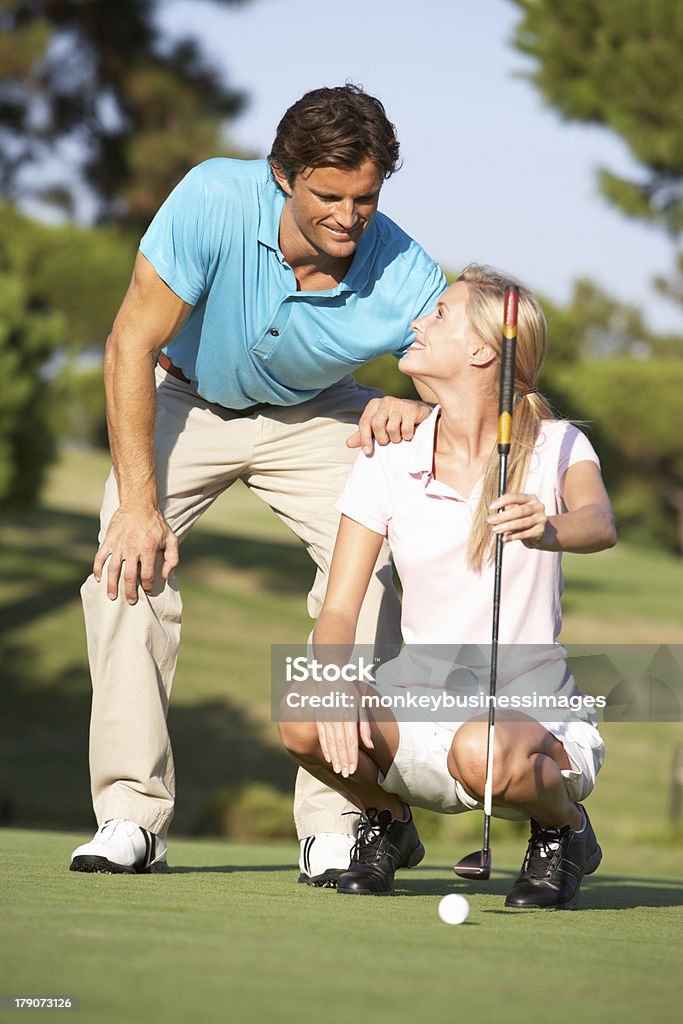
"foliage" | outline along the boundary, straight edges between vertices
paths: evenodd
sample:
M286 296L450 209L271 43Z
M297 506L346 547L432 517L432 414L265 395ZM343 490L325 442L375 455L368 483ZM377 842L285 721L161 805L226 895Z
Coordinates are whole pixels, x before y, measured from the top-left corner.
M292 799L290 794L282 794L266 783L251 783L238 788L228 787L216 791L200 815L194 830L194 834L228 836L235 840L254 841L269 839L287 839L295 837L292 815Z
M72 355L87 349L101 350L128 284L135 252L135 243L127 236L113 229L87 229L71 224L49 226L35 222L6 204L0 203L0 252L11 253L12 265L25 281L32 305L45 309L58 310L63 320L65 346Z
M680 73L680 55L683 48L683 5L674 0L511 0L524 13L513 38L517 49L535 59L534 69L529 75L547 102L571 120L600 125L612 130L624 141L641 170L637 177L618 176L604 169L600 172L600 187L609 201L628 215L659 223L675 236L683 230L683 78Z
M31 302L29 290L20 274L16 273L7 253L0 250L0 509L27 507L35 500L42 482L45 469L54 456L53 413L53 384L41 371L61 340L62 325L58 315L45 312Z
M223 136L224 121L242 108L244 96L230 87L204 61L195 44L184 40L170 47L163 37L163 5L157 0L122 0L112 5L91 0L0 0L0 192L14 207L0 203L0 271L2 278L0 345L1 386L7 394L0 417L0 502L30 502L54 449L54 430L101 442L103 431L101 383L78 355L84 350L101 350L130 276L136 240L170 190L189 168L208 156L229 155ZM22 208L108 225L89 232L70 223L49 228L31 221L17 211ZM217 3L237 3L241 0L213 0Z
M32 379L36 400L22 407L25 441L4 450L4 465L9 473L9 458L25 460L10 473L13 482L5 485L26 504L34 495L54 449L53 432L97 444L106 443L101 373L101 351L129 279L134 247L126 237L113 229L86 229L73 225L47 226L33 221L0 202L0 268L11 273L13 284L5 280L2 289L2 317L5 333L10 332L15 359L4 367L4 385L17 402L24 389L17 376L20 372ZM85 349L96 353L97 371L82 355ZM20 330L17 322L23 315L25 321ZM43 341L34 340L38 328ZM4 416L9 416L9 401Z
M638 359L620 358L586 361L571 368L558 371L556 379L579 415L595 422L604 445L603 462L607 451L609 464L603 466L608 482L612 479L618 488L616 506L619 522L630 534L639 533L642 539L655 540L683 551L683 439L678 428L683 387L683 362L672 359Z
M56 427L58 435L71 441L84 443L95 448L108 449L108 442L103 375L101 361L91 366L75 360L65 367L60 377L61 391L65 400L61 403Z
M208 156L230 155L223 138L223 122L243 108L244 96L230 87L205 63L195 43L185 40L171 47L162 38L163 5L156 0L118 0L115 4L92 0L2 0L0 11L0 191L14 203L33 198L58 208L72 218L87 218L92 210L96 221L125 223L139 232L149 221L163 198L190 168ZM241 0L213 0L220 3L235 3Z
M391 355L386 355L377 358L355 371L354 376L363 386L380 389L385 395L390 395L398 398L417 399L418 397L411 378L400 371L395 357Z

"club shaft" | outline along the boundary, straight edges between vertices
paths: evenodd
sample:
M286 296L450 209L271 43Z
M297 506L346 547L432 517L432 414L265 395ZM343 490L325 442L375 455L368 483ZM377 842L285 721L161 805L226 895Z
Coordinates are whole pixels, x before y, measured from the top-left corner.
M498 436L499 469L498 486L498 497L505 495L507 482L507 460L511 445L511 433L516 355L518 292L517 288L508 288L505 297L499 399ZM490 836L492 809L493 767L495 740L495 704L498 668L498 646L500 615L503 548L503 536L496 535L492 629L491 660L488 717L485 790L484 795L484 822L483 857L490 857Z
M485 790L484 795L484 832L483 849L486 854L490 851L490 830L492 807L493 764L495 713L495 701L497 686L498 648L503 548L503 538L499 534L496 538L494 583L491 656L488 719ZM505 493L507 470L507 453L502 453L499 462L499 496Z

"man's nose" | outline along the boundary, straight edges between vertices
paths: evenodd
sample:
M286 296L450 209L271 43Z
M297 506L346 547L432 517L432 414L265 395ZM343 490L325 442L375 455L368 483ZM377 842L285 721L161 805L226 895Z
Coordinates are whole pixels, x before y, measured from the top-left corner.
M355 202L351 199L341 201L337 206L336 211L336 217L339 224L344 229L349 230L356 225L358 219Z

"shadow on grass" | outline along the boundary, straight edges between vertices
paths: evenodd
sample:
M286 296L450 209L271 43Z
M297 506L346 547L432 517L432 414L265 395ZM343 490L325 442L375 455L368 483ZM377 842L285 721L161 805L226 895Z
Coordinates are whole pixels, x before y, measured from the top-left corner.
M3 713L0 722L0 823L4 825L59 827L90 830L93 824L89 786L87 748L90 708L90 684L86 665L68 666L45 685L29 684L32 653L28 646L5 646L3 652ZM169 719L178 783L178 798L173 828L176 835L196 833L208 802L217 789L238 788L247 783L266 783L283 794L292 794L296 769L292 760L274 744L268 744L241 708L226 700L215 700L194 705L170 707Z
M0 606L0 618L3 712L0 722L0 823L90 829L93 823L89 787L87 749L91 689L83 636L83 657L56 672L36 668L36 653L15 634L64 607L72 606L80 623L80 587L90 570L96 546L97 520L92 515L42 510L20 517L3 517L2 522L11 532L11 541L0 550L0 576L8 586L17 585L19 595ZM295 765L274 743L266 742L240 708L228 700L214 700L188 707L171 704L169 723L175 756L178 797L174 827L176 834L195 834L208 799L217 791L260 781L283 793L292 793ZM276 594L305 594L313 578L313 567L303 548L276 542L215 533L202 528L194 531L182 547L180 580L201 585L203 565L222 566L251 575L255 587Z
M400 896L441 896L451 891L467 896L478 894L505 895L510 888L512 880L517 877L517 872L496 870L496 875L505 876L500 879L496 878L479 884L458 878L452 871L452 865L431 866L413 869L408 873L397 875L395 889ZM416 877L418 872L426 874L434 871L446 872L450 877L434 877L430 878Z
M289 864L279 865L236 865L186 866L169 865L169 875L178 874L213 873L273 873L289 873L295 880L298 870L291 861Z
M670 907L683 906L683 881L677 879L605 874L587 878L583 882L577 908L589 910L619 910L643 907ZM494 878L479 884L460 879L453 875L451 879L420 877L435 871L452 872L451 865L431 866L414 868L408 873L401 872L396 879L396 892L402 896L433 896L443 895L445 891L454 891L466 896L478 894L505 897L517 875L517 871L496 869ZM498 910L492 909L485 912L510 914L520 912L512 909Z
M599 877L586 879L583 884L579 904L580 909L603 910L615 910L632 909L640 907L668 907L683 906L683 882L675 879L652 879L614 875L600 875Z
M23 591L30 585L30 592L1 606L0 632L5 633L24 626L65 604L79 600L80 587L91 569L91 562L96 550L97 522L94 517L82 514L39 510L21 518L3 518L2 523L26 533L26 542L14 542L12 549L0 553L3 581L20 583ZM314 568L303 547L269 540L253 540L237 534L219 534L202 527L194 531L182 545L179 581L182 589L183 576L201 572L203 564L251 573L257 586L271 593L304 595L312 584Z

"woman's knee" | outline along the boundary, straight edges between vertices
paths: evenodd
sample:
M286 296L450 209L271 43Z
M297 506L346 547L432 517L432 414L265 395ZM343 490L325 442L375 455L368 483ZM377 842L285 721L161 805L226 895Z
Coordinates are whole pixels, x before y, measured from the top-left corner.
M278 726L281 740L287 752L296 759L304 759L315 760L315 756L319 751L319 743L316 724L311 722L280 720Z
M488 724L482 721L464 723L454 736L448 763L451 773L471 795L479 799L483 798L486 780L488 741ZM503 799L510 785L515 769L514 761L507 743L498 737L494 728L494 749L492 787L493 798Z

